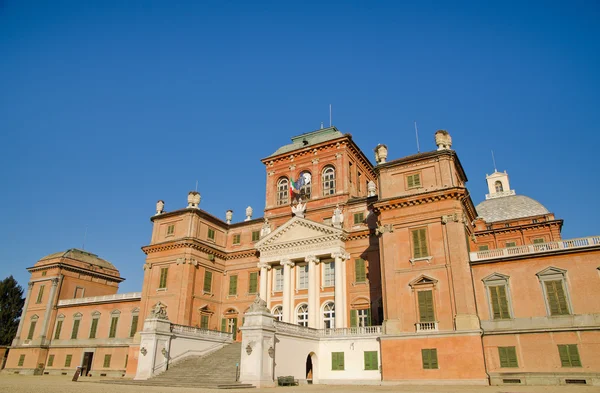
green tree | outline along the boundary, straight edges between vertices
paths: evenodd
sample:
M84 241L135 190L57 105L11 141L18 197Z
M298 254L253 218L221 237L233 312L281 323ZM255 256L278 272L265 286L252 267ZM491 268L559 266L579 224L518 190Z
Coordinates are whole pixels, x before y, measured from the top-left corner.
M24 303L23 293L23 289L11 275L0 282L0 345L10 345L17 332L19 321Z

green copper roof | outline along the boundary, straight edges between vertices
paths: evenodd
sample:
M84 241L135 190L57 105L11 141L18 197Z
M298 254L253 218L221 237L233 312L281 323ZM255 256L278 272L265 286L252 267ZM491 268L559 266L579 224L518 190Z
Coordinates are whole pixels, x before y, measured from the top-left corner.
M317 130L292 137L292 143L279 148L272 154L269 157L278 155L320 143L330 140L336 139L344 135L336 128L333 126L326 128Z

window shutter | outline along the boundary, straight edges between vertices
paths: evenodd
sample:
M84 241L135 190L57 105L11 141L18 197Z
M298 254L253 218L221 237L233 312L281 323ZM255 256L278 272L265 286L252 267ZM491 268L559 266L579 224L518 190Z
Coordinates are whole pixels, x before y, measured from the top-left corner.
M80 321L81 320L74 320L73 328L72 330L71 339L75 339L77 338Z
M413 177L413 183L415 187L417 187L421 185L420 178L420 174L414 174Z
M351 327L356 327L357 325L357 310L351 310L350 313L350 323Z
M339 370L343 370L345 369L344 358L344 352L340 352L338 356L338 360Z
M507 347L507 349L508 367L518 367L518 364L516 352L516 348L514 347Z
M567 346L568 351L571 365L571 367L580 367L582 366L578 352L578 349L576 344L571 344Z
M222 332L226 332L227 331L226 328L226 319L224 318L222 318L221 329Z
M331 366L332 370L337 370L337 353L333 352L332 351L332 355L331 359L332 363Z
M212 272L208 271L205 271L204 284L204 289L203 287L204 292L210 293L211 291L212 276Z
M493 319L501 319L501 313L499 303L498 288L497 286L493 286L489 288L490 293L490 297L492 305Z
M364 369L366 370L370 370L372 366L371 363L371 359L370 352L366 351L364 353Z
M135 334L137 330L138 323L138 319L139 319L138 315L134 315L132 318L132 322L130 332L130 337L134 337Z
M355 262L355 282L365 282L366 280L366 274L365 261L362 259L356 259Z
M202 315L201 318L201 328L208 328L208 322L209 318L208 315Z
M37 321L32 321L30 325L30 327L29 332L27 338L29 340L33 339L33 337Z
M230 280L229 295L236 295L237 293L237 275L232 275L234 276L230 276Z
M414 179L413 175L409 175L411 176L407 176L407 182L408 188L410 188L414 187Z
M168 269L169 268L161 268L161 273L160 277L159 288L166 288Z
M257 272L253 272L249 274L251 275L250 276L249 293L253 294L257 292L257 278L258 274Z
M420 258L421 256L420 252L419 235L418 230L414 230L413 232L412 230L413 244L413 256L416 258Z
M110 367L111 357L111 355L110 354L106 354L104 358L104 360L103 367L106 368Z
M421 256L424 257L428 256L428 251L426 233L426 229L420 229L419 232L420 248Z
M237 318L233 318L233 332L232 330L233 340L237 339L236 338L237 332Z
M552 281L545 281L546 292L551 315L565 315L569 314L565 295L562 283L562 280L554 280Z
M430 352L430 361L431 369L438 369L437 350L438 349L431 349Z
M569 367L572 365L571 364L568 351L568 346L566 345L558 345L559 354L561 362L561 366L564 367Z
M423 349L421 350L422 354L422 368L425 369L429 369L429 363L430 365L429 357L430 353L428 349Z
M505 368L505 367L509 367L509 364L507 350L509 348L505 347L498 347L499 356L500 360L500 367Z
M433 303L432 290L427 290L425 291L421 291L417 292L418 294L418 302L419 306L420 322L434 322L434 314Z
M498 297L500 314L501 314L500 318L505 319L511 318L510 317L508 307L508 303L506 293L506 287L504 286L499 286L497 287L498 291Z
M53 365L55 355L53 354L51 355L49 355L47 365L48 367L52 367Z
M116 332L118 320L118 317L112 317L111 320L110 330L109 334L109 338L115 338L116 336Z
M98 318L93 318L92 321L89 338L96 338L97 327L98 323Z
M59 339L62 327L63 321L61 320L60 319L57 323L56 329L54 337L54 339Z
M366 310L366 326L371 326L372 324L371 317L371 313L370 308Z

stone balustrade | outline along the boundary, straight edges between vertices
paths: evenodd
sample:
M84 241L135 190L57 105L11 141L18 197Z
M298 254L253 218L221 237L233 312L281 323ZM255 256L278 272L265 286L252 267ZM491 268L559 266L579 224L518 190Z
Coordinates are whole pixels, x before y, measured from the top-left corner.
M125 300L137 300L141 299L141 292L131 292L127 293L99 296L70 299L59 300L58 306L64 306L81 304L92 303L98 303L118 301Z
M174 324L172 324L170 329L172 333L188 335L200 337L204 337L208 336L215 337L232 339L232 333L209 329L190 326Z
M438 331L438 323L439 322L436 321L432 322L421 322L415 323L416 329L417 332Z
M596 247L600 246L600 236L594 236L590 237L570 239L551 242L525 245L498 249L478 251L469 253L471 262L499 259L517 256L537 254L544 253L548 253L561 250L578 249Z
M382 326L376 326L355 327L343 328L319 329L310 328L299 325L275 321L275 326L277 333L288 333L301 336L314 337L316 338L321 337L342 337L355 336L382 335Z

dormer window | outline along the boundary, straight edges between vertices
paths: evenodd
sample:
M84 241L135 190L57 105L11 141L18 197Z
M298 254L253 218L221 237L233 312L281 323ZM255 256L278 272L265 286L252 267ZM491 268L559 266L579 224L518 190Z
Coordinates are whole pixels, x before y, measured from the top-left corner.
M503 186L501 182L500 181L496 181L495 184L495 191L498 193L503 192Z

